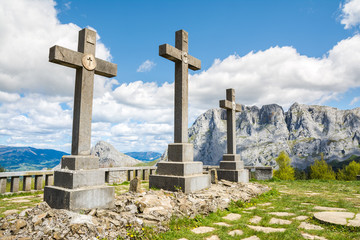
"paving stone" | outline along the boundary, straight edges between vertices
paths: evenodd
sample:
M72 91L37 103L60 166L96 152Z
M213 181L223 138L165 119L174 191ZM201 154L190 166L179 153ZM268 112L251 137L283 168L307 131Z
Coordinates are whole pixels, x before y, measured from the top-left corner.
M214 223L215 225L228 227L233 226L224 222L217 222L219 223Z
M260 238L255 235L247 238L241 239L244 240L260 240Z
M295 214L294 213L284 212L271 212L268 214L279 216L294 216Z
M248 214L252 212L246 211L241 211L244 213L248 213Z
M306 239L310 239L323 240L327 240L326 238L314 235L309 234L307 233L303 233L302 231L301 235Z
M312 205L314 204L308 203L301 203L301 205Z
M243 231L241 230L232 230L234 231L230 231L228 234L231 236L242 235L243 233Z
M223 219L231 221L233 221L237 220L241 218L241 215L239 214L233 213L228 214L227 216L223 217Z
M307 219L310 217L306 216L301 216L303 215L299 216L298 216L292 219L302 221Z
M177 239L180 240L189 240L185 238L180 238L182 239Z
M193 233L198 234L207 233L215 230L216 229L212 227L208 227L204 226L206 227L202 226L204 227L199 227L191 230Z
M320 226L304 222L301 222L301 223L298 228L309 230L322 230L324 229Z
M207 238L205 239L208 240L220 240L220 239L217 235L213 235Z
M277 224L284 225L288 225L292 223L292 221L288 220L281 219L275 218L271 218L269 222L269 224Z
M267 202L269 203L258 204L258 206L269 206L273 203Z
M347 225L350 226L359 227L360 225L360 214L358 213L354 219L350 220L349 220Z
M312 209L324 211L345 211L347 210L343 208L327 207L320 206L316 206Z
M325 222L339 225L343 225L356 226L356 224L359 224L360 226L360 216L357 215L355 219L351 219L354 218L355 214L351 212L319 212L314 214L314 217L319 220ZM347 223L347 219L349 220L349 224ZM352 225L350 225L350 220L351 222Z
M258 216L255 216L248 221L251 223L252 223L256 224L260 222L262 218Z
M10 209L12 210L7 210L4 212L2 213L6 216L17 213L20 211L16 209Z
M252 207L247 208L247 210L253 210L257 208L254 206Z
M30 200L26 199L21 199L17 200L14 200L11 202L16 203L21 203L30 202Z
M266 233L279 232L283 232L287 229L283 228L276 228L268 227L256 226L248 225L246 226L256 231L260 231Z

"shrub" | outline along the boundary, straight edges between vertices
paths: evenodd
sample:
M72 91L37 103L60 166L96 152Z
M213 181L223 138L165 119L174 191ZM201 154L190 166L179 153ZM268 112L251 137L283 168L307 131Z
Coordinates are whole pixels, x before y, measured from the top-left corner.
M298 180L304 180L308 179L308 177L306 171L298 168L295 168L295 179Z
M291 162L291 160L287 153L284 151L283 150L275 160L279 166L279 169L274 171L274 177L284 180L294 180L295 178L295 173L294 168L292 168L290 164Z
M326 162L323 157L323 155L321 152L321 160L315 159L315 161L313 165L311 165L310 170L310 178L313 179L334 180L336 179L336 175L331 166L329 166Z
M342 168L344 169L339 170L337 174L337 179L340 180L356 180L356 176L359 175L360 175L360 163L358 163L354 161L353 160L350 164L344 167Z

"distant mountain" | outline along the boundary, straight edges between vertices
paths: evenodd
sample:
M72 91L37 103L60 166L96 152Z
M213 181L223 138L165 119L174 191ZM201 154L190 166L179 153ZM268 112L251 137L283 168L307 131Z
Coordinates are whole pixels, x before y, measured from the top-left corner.
M46 168L52 168L59 164L61 159L63 155L70 155L67 153L50 149L38 149L30 147L20 147L4 146L0 146L0 165L8 171L21 171L40 170Z
M100 167L129 167L140 163L142 162L138 160L124 154L116 150L111 144L104 141L99 141L91 150L91 154L99 157Z
M162 154L160 153L150 151L148 152L130 152L124 153L127 155L136 159L140 160L144 162L149 162L157 159L161 157Z
M303 169L313 163L316 158L320 160L320 154L324 153L324 157L328 162L339 163L360 156L360 108L349 110L342 110L332 107L300 104L294 103L285 113L281 106L275 104L265 105L260 108L253 106L243 106L242 111L236 114L236 150L246 165L264 166L276 166L275 159L281 151L286 151L292 160L292 165ZM189 141L194 144L194 161L201 161L207 165L217 165L226 151L226 111L222 109L211 109L201 115L197 119L189 130ZM167 159L166 151L162 158Z

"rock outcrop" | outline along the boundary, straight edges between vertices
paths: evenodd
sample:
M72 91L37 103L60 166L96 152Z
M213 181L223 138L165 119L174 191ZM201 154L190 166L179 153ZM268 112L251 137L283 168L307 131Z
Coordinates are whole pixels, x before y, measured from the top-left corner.
M264 166L276 166L275 159L282 150L286 151L290 156L295 167L304 168L311 164L322 152L327 161L336 160L342 161L353 155L360 155L360 108L349 110L340 110L336 108L324 106L306 105L295 103L285 113L281 106L275 104L265 105L261 108L254 106L242 106L242 112L236 114L237 151L246 165ZM198 117L189 131L190 142L194 144L194 161L201 161L206 165L217 165L226 151L226 110L212 109Z
M100 163L100 167L128 167L133 166L142 162L124 154L118 151L110 144L104 141L99 141L91 150L91 154L99 157L100 158L99 163Z

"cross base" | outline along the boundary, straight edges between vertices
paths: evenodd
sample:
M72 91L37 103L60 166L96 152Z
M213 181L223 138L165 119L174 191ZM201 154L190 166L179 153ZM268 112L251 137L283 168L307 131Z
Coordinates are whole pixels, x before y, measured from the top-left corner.
M105 171L100 169L99 168L99 158L94 156L84 156L73 155L69 156L64 156L61 161L62 169L58 170L54 172L54 186L47 186L44 190L44 201L46 201L50 207L60 209L77 210L95 208L112 208L114 205L114 187L112 187L105 185Z
M244 162L240 160L240 155L238 154L224 154L223 157L223 161L220 162L220 169L217 170L218 178L220 180L222 179L234 182L249 182L249 171L246 169L244 169Z
M103 185L102 186L86 187L74 189L70 189L54 186L46 186L44 190L44 199L48 204L51 208L72 210L73 211L84 209L100 208L105 209L114 207L114 187Z
M173 143L168 145L168 162L159 162L157 165L157 174L149 176L149 187L152 188L152 187L171 191L175 191L180 190L185 193L189 193L201 190L207 188L211 187L211 180L209 174L203 174L203 162L193 162L193 145L188 143Z

